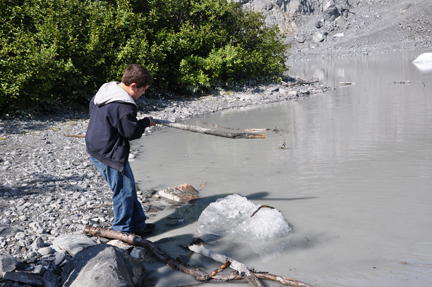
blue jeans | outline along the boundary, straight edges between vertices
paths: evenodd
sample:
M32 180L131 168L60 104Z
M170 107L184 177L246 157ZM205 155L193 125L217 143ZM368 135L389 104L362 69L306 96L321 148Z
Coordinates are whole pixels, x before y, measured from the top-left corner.
M112 224L112 229L120 232L131 233L142 231L146 225L145 221L146 217L140 203L137 198L137 192L134 177L128 161L123 174L114 168L110 167L94 158L90 157L93 164L108 184L113 192L112 196L114 216L114 220Z

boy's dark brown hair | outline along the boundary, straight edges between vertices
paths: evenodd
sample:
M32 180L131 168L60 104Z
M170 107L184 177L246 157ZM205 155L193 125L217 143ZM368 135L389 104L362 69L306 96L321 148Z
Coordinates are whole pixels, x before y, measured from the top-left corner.
M136 83L138 89L139 88L144 87L152 84L152 77L148 70L146 68L139 64L132 64L127 67L127 68L124 73L121 80L126 86L130 86L132 83Z

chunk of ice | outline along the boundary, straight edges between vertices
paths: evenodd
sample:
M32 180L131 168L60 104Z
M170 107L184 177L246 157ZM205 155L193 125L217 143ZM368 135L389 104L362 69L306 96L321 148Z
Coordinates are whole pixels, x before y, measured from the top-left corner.
M432 71L432 53L423 53L414 60L413 63L420 72L425 73L431 73Z
M261 208L252 218L251 215L260 207L243 197L237 194L232 194L211 204L200 214L199 221L198 233L211 234L226 237L237 243L261 243L270 242L277 239L282 238L287 236L291 230L288 224L280 212L275 209Z

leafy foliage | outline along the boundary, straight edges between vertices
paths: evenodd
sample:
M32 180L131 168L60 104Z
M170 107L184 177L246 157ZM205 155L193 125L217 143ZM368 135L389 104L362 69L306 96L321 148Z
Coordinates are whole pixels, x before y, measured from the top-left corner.
M176 92L196 91L208 87L221 86L248 79L278 75L286 70L286 52L288 48L276 27L270 28L265 27L262 15L242 10L239 5L220 0L1 0L0 8L0 114L11 110L26 109L46 110L53 106L87 103L102 83L119 79L127 66L132 63L141 63L150 70L154 78L154 87L160 90Z

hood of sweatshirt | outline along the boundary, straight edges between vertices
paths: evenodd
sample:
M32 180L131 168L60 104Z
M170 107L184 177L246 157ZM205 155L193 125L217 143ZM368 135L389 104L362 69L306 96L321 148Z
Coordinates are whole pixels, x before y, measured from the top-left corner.
M136 105L135 101L134 100L122 87L118 86L119 82L113 81L114 82L109 82L102 85L96 94L94 100L94 104L99 106L107 104L113 102L121 102L130 103Z

